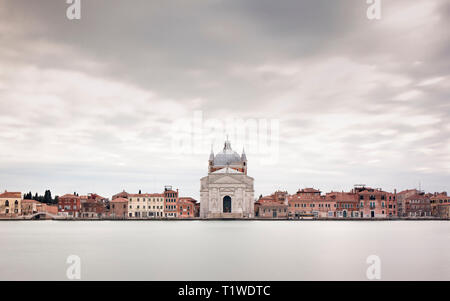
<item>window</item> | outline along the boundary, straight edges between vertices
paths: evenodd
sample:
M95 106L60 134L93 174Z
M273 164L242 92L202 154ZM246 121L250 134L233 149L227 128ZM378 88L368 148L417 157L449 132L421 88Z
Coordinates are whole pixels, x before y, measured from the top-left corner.
M5 202L5 206L8 207L9 207L9 201L7 199Z

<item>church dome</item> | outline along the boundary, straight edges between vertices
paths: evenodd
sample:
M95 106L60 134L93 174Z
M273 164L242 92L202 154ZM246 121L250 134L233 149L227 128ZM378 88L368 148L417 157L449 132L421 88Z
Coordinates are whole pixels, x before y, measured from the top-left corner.
M224 149L214 157L214 165L232 165L235 163L240 163L241 161L241 156L236 152L231 149L231 143L227 140L224 145Z

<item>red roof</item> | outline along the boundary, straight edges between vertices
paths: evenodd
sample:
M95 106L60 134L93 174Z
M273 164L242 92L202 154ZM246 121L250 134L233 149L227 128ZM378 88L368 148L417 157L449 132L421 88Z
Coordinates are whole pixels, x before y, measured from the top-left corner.
M5 192L1 194L0 193L0 198L20 198L22 197L22 193L20 192L9 192L5 190Z
M331 199L337 201L357 201L358 199L358 195L354 193L346 192L329 192L331 193L327 193L326 196L327 199Z
M127 196L132 197L164 197L164 194L160 193L144 193L142 194L130 194Z
M64 199L69 198L74 199L72 198L80 199L80 197L73 194L66 194L58 198L60 199Z
M119 203L128 202L128 200L124 198L118 198L114 199L110 202L113 203Z
M273 201L266 201L262 203L259 205L262 207L287 207L287 205L279 202Z
M429 197L423 194L416 194L411 196L410 196L405 199L407 200L429 200Z
M22 204L30 203L30 204L34 203L38 204L42 204L41 203L35 200L31 199L23 199L22 202Z
M197 200L196 200L191 197L179 197L178 200L178 202L189 202L195 204L197 203Z

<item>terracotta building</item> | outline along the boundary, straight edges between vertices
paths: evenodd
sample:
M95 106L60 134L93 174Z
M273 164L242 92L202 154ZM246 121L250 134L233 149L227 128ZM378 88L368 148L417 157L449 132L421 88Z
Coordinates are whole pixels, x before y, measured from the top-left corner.
M190 197L179 197L178 200L177 205L178 215L177 213L177 218L183 219L184 218L194 218L195 216L195 209L197 202L196 200Z
M421 193L422 192L416 189L409 189L400 192L396 194L397 204L397 215L400 217L404 217L407 215L405 210L406 206L406 198L416 195Z
M67 194L58 198L58 215L75 218L80 216L81 208L81 199L79 196L72 194Z
M354 193L350 192L331 192L327 193L325 199L329 202L328 213L328 217L332 217L332 213L336 218L357 218L361 217L359 205L358 195Z
M164 193L164 217L169 218L176 218L178 210L177 211L178 193L178 188L176 191L172 189L172 186L165 186Z
M387 203L387 208L388 216L389 218L393 218L398 217L398 210L397 205L398 207L397 198L397 194L395 189L393 194L388 192L386 193Z
M277 219L287 219L289 214L288 205L283 202L284 203L282 203L275 201L266 201L261 203L258 209L257 216L258 218Z
M80 197L81 206L80 217L85 218L97 219L106 216L106 208L109 203L107 199L94 193L92 193L85 196Z
M126 219L128 216L128 200L129 199L117 197L119 198L114 198L110 203L110 208L108 214L109 217L115 219Z
M359 204L360 216L366 218L386 218L388 215L388 192L382 190L378 188L376 189L364 186L365 185L356 185L352 192L358 195Z
M284 219L288 218L289 213L288 206L288 195L287 191L279 191L279 190L268 196L261 197L256 201L254 205L255 209L255 217L262 218L280 219Z
M430 196L427 195L423 193L419 193L414 195L410 196L405 199L405 205L404 210L406 217L428 217L432 215L431 211L431 207Z
M260 197L254 204L255 217L268 218L269 214L268 215L269 210L275 210L275 207L281 207L279 206L275 206L276 204L283 205L287 212L286 217L288 216L288 195L287 191L275 191L274 193L268 196ZM274 213L273 215L278 215L278 213ZM259 215L263 212L264 214Z
M38 208L42 207L40 205L41 203L35 200L25 199L21 201L21 211L23 216L27 216L32 215L38 213Z
M9 192L5 190L5 192L1 193L0 196L0 217L15 217L20 216L21 212L22 192Z
M305 219L317 218L334 217L334 213L336 208L336 201L331 198L327 198L321 195L321 191L313 188L307 188L298 190L296 194L288 196L288 200L289 218L294 219Z
M35 200L25 199L23 200L22 201L22 215L26 217L28 216L32 216L34 215L33 219L41 219L43 218L50 219L57 215L58 213L58 206L56 205L51 205L39 202Z
M432 215L436 217L446 219L450 219L450 196L448 196L446 192L441 192L443 193L436 193L430 198L431 210Z

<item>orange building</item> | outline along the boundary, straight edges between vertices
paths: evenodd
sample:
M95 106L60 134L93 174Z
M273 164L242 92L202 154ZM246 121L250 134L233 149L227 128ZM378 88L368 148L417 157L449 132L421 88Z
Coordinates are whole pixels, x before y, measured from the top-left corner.
M255 213L255 217L264 218L287 218L289 213L288 208L288 195L287 191L275 191L274 193L268 196L261 197L255 202L254 207Z
M58 215L75 218L80 216L81 208L81 198L78 196L74 194L67 194L58 198Z
M25 199L23 200L22 201L22 213L23 217L30 216L34 219L38 219L47 218L47 219L52 218L58 214L58 206L56 205L49 205L35 200Z
M406 198L421 193L419 190L415 189L409 189L400 192L396 194L397 206L397 215L400 217L405 217L406 215Z
M82 196L80 197L81 203L81 211L80 217L85 218L92 218L96 219L101 218L106 215L106 211L107 199L94 193L91 193L86 196Z
M431 208L431 212L433 216L440 218L446 219L450 219L450 196L448 196L446 192L441 192L443 193L436 193L430 198Z
M183 219L184 218L194 218L195 216L195 208L197 201L194 199L190 197L179 197L177 203L177 207L178 213L177 218Z
M118 197L113 199L110 203L110 208L108 214L109 218L120 219L126 219L128 216L128 199Z
M388 215L388 195L389 193L378 188L376 189L368 187L364 185L356 185L352 192L358 195L360 215L360 217L369 218L386 218Z
M276 219L287 219L289 214L288 206L284 203L282 203L274 201L266 201L262 203L261 203L259 207L258 208L258 212L254 214L256 215L257 213L257 217L261 218Z
M177 211L178 195L178 188L176 191L172 189L172 186L165 186L164 195L164 216L167 218L176 218L178 210Z
M423 193L419 193L414 195L410 196L405 199L405 213L406 217L427 217L432 216L432 212L431 205L430 196Z
M327 193L325 199L329 201L330 205L328 209L330 210L328 216L331 217L332 211L335 218L356 218L360 217L358 195L354 193L350 192L331 192Z
M330 218L335 217L336 201L332 198L327 198L321 195L321 191L313 188L307 188L298 190L296 194L288 196L288 200L289 216L292 219L317 218Z

